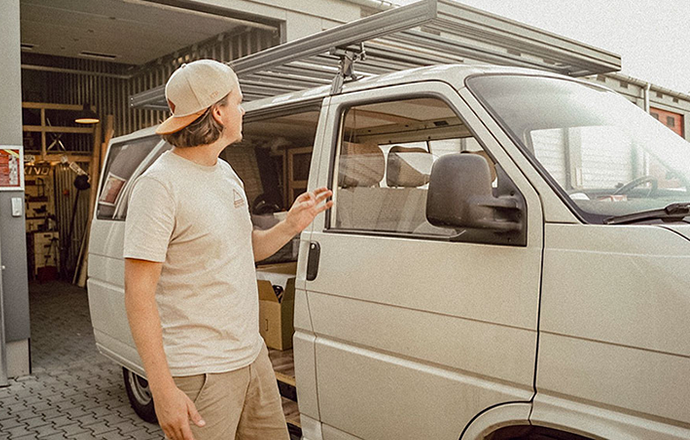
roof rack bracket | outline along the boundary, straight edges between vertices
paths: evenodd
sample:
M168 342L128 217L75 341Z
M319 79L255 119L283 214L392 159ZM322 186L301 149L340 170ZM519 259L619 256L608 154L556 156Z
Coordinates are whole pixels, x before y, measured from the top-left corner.
M354 73L354 66L356 61L366 59L366 52L364 48L364 43L360 41L358 49L353 49L350 47L335 47L330 49L329 54L340 58L339 71L333 80L330 94L333 95L341 93L343 85L346 79L353 81L359 80L359 76Z

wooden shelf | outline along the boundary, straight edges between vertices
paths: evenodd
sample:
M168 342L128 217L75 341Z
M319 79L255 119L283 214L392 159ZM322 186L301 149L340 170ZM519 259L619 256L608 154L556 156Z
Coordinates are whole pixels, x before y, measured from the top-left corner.
M41 149L37 156L42 161L60 161L62 156L66 156L71 160L78 160L84 162L90 162L92 157L92 152L81 152L67 151L58 153L50 154L47 149L47 140L46 133L60 133L83 134L96 135L96 125L80 127L76 126L56 126L48 125L46 114L46 110L57 110L74 112L82 110L83 106L79 105L47 103L27 102L22 102L22 108L40 110L40 125L22 125L23 132L36 133L41 133ZM25 150L25 154L29 152Z

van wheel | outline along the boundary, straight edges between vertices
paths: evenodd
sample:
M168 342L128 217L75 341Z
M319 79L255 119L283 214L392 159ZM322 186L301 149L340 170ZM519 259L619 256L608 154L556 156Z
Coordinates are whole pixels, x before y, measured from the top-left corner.
M123 374L126 392L131 405L137 415L145 421L152 423L157 423L157 417L155 413L154 404L147 380L127 369L123 367Z

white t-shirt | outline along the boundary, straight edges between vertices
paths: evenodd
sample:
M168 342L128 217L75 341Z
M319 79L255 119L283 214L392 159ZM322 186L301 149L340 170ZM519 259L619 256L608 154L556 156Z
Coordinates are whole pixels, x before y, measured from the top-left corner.
M203 166L166 151L135 183L127 211L124 247L124 257L164 263L156 291L156 300L161 320L164 349L172 376L184 376L232 371L249 365L256 359L263 343L259 333L258 314L258 295L251 238L252 228L246 195L241 181L229 164L221 159L213 166Z

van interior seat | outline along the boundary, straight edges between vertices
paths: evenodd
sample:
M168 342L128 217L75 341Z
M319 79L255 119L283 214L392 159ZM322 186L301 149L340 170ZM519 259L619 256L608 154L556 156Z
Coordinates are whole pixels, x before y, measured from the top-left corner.
M382 150L375 144L366 144L343 142L339 159L338 190L335 210L336 214L336 226L345 229L374 229L382 205L384 196L380 183L383 179L385 171L385 158Z
M417 147L410 147L394 146L389 150L386 169L386 183L388 187L385 192L385 196L377 224L380 229L411 233L421 224L426 221L425 213L426 209L427 189L422 187L428 183L434 160L433 155L425 149Z

